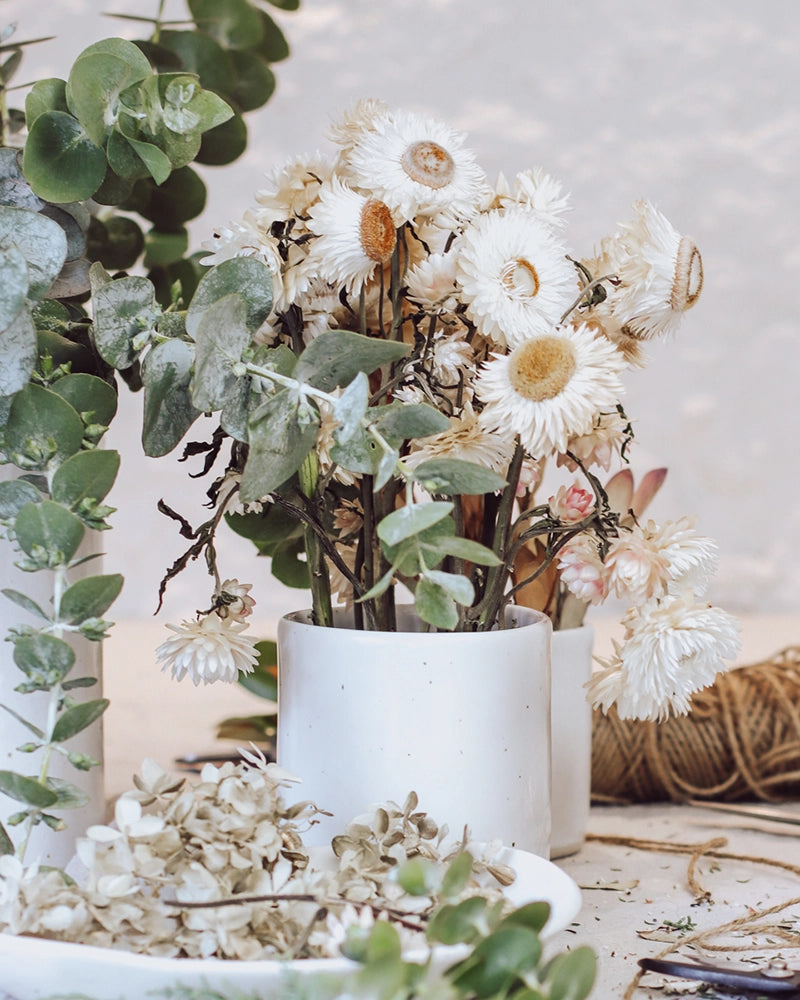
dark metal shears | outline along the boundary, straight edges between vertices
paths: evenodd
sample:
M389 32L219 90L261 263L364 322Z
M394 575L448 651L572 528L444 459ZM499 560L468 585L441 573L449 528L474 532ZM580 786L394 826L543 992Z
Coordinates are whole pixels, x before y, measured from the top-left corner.
M686 962L648 958L643 958L637 963L644 970L687 979L699 980L707 984L721 987L727 990L742 990L757 996L770 997L800 998L800 971L792 969L781 961L773 961L758 970L740 970Z

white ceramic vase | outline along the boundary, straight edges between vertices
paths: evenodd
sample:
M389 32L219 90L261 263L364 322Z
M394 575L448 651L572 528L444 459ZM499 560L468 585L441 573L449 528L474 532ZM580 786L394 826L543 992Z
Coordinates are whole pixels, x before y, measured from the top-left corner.
M506 629L481 633L426 633L411 607L398 608L398 632L366 632L348 627L348 612L336 612L335 628L312 626L310 611L286 615L279 624L278 763L303 779L295 798L311 800L331 814L305 836L308 843L326 843L351 820L378 802L389 800L402 804L410 790L417 792L420 807L459 839L466 824L477 841L499 839L507 845L548 858L550 846L550 651L551 623L545 615L527 608L509 607Z
M67 825L65 830L54 832L42 822L33 829L25 859L63 868L74 855L75 840L90 825L104 822L106 810L102 764L87 771L76 770L61 754L52 753L48 775L67 781L83 790L90 797L86 806L57 812ZM26 679L14 662L12 644L4 641L11 627L23 624L39 626L41 621L0 593L0 703L47 732L49 692L18 693L13 689ZM51 608L53 577L48 571L23 572L14 566L15 554L10 543L4 539L0 543L0 590L11 588L31 597L43 609ZM21 753L16 748L34 738L29 730L8 713L0 708L0 770L8 770L25 775L37 776L42 754ZM76 653L76 661L69 677L93 676L99 683L76 692L78 700L102 698L101 642L91 642L79 636L65 636ZM102 717L65 743L66 748L103 761L103 730ZM100 554L100 532L88 530L75 558ZM7 819L24 807L18 802L0 793L0 821L5 827ZM93 559L70 573L70 582L101 572L99 559ZM16 469L9 473L10 466L1 466L1 478L15 478ZM21 827L7 829L15 844Z
M591 676L594 633L592 626L585 625L578 628L554 631L552 638L551 722L552 726L552 825L550 858L558 858L577 852L583 844L589 822L591 789L591 749L592 711L586 695L585 685Z

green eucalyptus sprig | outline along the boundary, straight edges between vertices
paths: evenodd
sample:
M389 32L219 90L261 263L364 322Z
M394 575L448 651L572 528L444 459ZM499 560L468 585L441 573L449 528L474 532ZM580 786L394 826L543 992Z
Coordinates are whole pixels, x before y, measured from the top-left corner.
M485 566L498 565L498 557L484 545L456 536L452 501L417 502L413 489L419 485L439 498L487 492L505 487L505 479L478 465L454 459L430 459L412 470L400 457L404 442L442 432L449 425L446 417L428 403L376 402L384 393L370 393L369 377L393 379L412 353L409 346L397 340L384 340L345 330L326 330L295 354L289 347L256 345L253 337L272 309L271 277L266 266L254 258L234 258L207 270L186 312L159 307L154 286L146 278L126 277L114 280L96 264L91 273L95 310L94 336L102 358L115 368L140 367L145 388L143 442L147 455L165 455L177 445L201 413L218 413L221 430L230 437L241 474L238 496L244 504L268 497L305 529L301 540L285 539L297 564L306 552L306 582L311 588L317 622L325 624L332 620L326 573L313 571L320 558L328 557L350 581L370 629L387 627L380 601L397 575L415 590L416 606L423 620L450 630L458 623L457 604L470 605L475 594L468 576L441 568L445 560L455 559ZM375 495L391 494L374 516L382 569L365 586L341 560L330 538L320 499L330 477L320 475L313 452L325 405L337 424L330 458L343 469L366 476ZM191 558L212 545L213 533L198 528ZM406 504L395 510L395 481L401 484ZM273 565L282 558L291 560L290 551L272 550ZM247 532L246 514L233 524L241 533Z
M32 738L19 749L42 758L37 775L0 771L0 792L23 804L8 825L22 825L23 835L15 853L23 857L32 827L42 822L59 829L57 811L85 804L78 788L48 775L53 753L63 754L80 771L98 763L69 750L65 743L103 714L105 699L77 702L73 692L94 682L92 678L71 675L77 660L68 640L74 634L99 642L110 624L102 619L123 584L118 573L73 579L86 531L105 530L112 509L104 503L119 468L118 453L96 448L117 409L116 367L134 389L142 384L138 365L110 364L96 350L89 273L94 261L115 272L142 266L162 300L190 299L197 282L197 263L189 256L186 223L201 213L206 201L205 185L191 164L221 165L237 159L248 142L244 114L266 104L276 85L271 65L289 55L285 37L261 4L247 0L187 0L188 17L167 21L164 0L158 0L155 17L129 16L150 28L149 37L137 42L108 37L80 52L66 79L41 79L28 88L24 113L8 104L24 47L46 39L16 40L14 25L0 32L0 460L16 470L17 478L0 483L0 527L15 550L15 563L26 572L51 575L52 599L46 606L20 591L7 588L2 593L40 624L12 628L9 637L22 678L18 693L48 695L46 725L38 725L7 707ZM0 825L0 854L15 851L9 832ZM182 330L182 318L171 313L161 327ZM166 351L154 360L147 379L157 379L157 360L170 364ZM271 0L273 6L294 11L299 0Z

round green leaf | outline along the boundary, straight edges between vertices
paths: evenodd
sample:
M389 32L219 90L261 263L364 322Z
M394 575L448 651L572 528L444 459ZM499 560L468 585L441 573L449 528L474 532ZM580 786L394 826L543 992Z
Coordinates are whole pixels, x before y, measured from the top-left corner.
M235 74L235 83L229 95L242 112L246 112L254 110L265 105L274 92L276 84L275 76L264 58L253 50L234 50L230 54Z
M232 49L253 47L262 39L263 25L257 8L246 0L188 0L188 5L194 20L200 30L209 34L223 46Z
M274 20L264 10L260 11L262 26L262 38L256 49L269 63L279 62L287 58L289 54L289 48L288 43L283 33Z
M93 200L102 205L121 206L130 195L134 183L130 178L121 176L108 164L103 182L93 196ZM109 150L112 144L110 139L106 156L111 157ZM105 220L107 225L114 220ZM123 138L117 135L118 139L124 142Z
M56 393L35 384L29 384L13 398L5 430L5 449L9 455L25 456L31 468L44 469L52 458L59 463L80 450L84 431L84 427L80 417L73 407Z
M85 531L84 525L78 517L59 503L49 500L45 500L38 504L31 503L22 508L16 518L15 529L17 540L23 551L33 558L38 550L42 550L48 554L49 565L67 564L74 556L83 538Z
M458 625L458 614L455 600L438 584L422 576L418 582L415 591L415 605L417 612L422 620L440 629L451 631Z
M68 112L66 97L66 81L58 78L47 78L34 83L26 98L25 105L26 121L29 129L38 116L48 111L59 111Z
M60 611L61 620L71 625L78 625L87 619L101 617L117 597L122 588L123 578L120 574L86 577L69 586L62 596Z
M148 176L149 172L142 159L134 149L127 137L117 130L113 130L109 137L106 149L109 167L114 174L121 178L122 182L130 184L136 179ZM114 201L106 201L102 203L117 203Z
M69 114L58 111L42 113L34 122L28 135L23 158L24 172L36 194L48 201L58 203L84 200L92 196L102 183L106 172L106 156L102 148L93 142L79 122Z
M135 208L143 217L151 221L162 231L168 231L182 227L184 223L198 216L205 207L207 194L205 184L196 172L187 166L174 170L162 185L156 185L149 179L144 179L137 182L132 197Z
M42 200L32 191L23 174L21 166L22 150L14 148L0 148L0 205L4 205L38 212L43 206Z
M186 330L196 340L201 322L208 309L216 302L229 295L238 293L246 298L246 311L245 322L249 332L254 333L269 315L272 308L272 280L268 267L254 258L240 257L227 260L207 271L198 286L186 316ZM248 342L244 341L239 351L239 358L243 348Z
M63 229L55 222L37 212L0 205L0 247L6 248L15 247L26 261L28 272L28 283L27 298L32 304L44 298L61 269L67 256L67 240Z
M83 256L86 250L86 230L89 224L90 216L82 207L69 205L61 206L45 205L40 214L44 217L52 219L64 232L67 240L66 257L67 261L75 260Z
M71 404L78 413L89 415L85 418L90 422L109 426L117 410L117 394L113 386L99 377L86 373L68 374L53 383L51 389Z
M21 479L13 479L0 482L0 520L13 519L26 503L37 503L43 500L42 496L33 484Z
M309 589L311 585L310 572L306 557L305 545L303 539L292 539L278 545L272 551L271 572L278 581L286 586L304 589Z
M160 39L161 45L178 56L182 69L197 74L202 87L223 95L231 94L234 84L234 73L229 53L211 35L193 31L166 30L161 32Z
M73 510L79 506L82 501L89 499L98 503L104 499L114 483L120 466L120 456L116 451L96 449L92 451L81 451L67 459L56 471L52 484L52 495L54 500Z
M215 166L225 165L234 161L242 155L246 148L248 139L248 130L243 118L239 115L235 115L227 121L211 129L203 134L199 150L195 158L198 163Z
M117 117L120 97L123 91L152 75L152 68L140 49L131 42L118 38L102 40L82 52L72 66L67 85L67 99L70 109L93 142L99 147L103 146Z
M160 310L156 302L153 286L146 278L138 276L126 276L112 281L94 283L92 289L94 309L94 335L98 351L105 361L117 369L128 369L137 358L138 352L132 342L138 334L154 328L160 315Z
M549 963L545 979L549 986L549 1000L583 1000L589 995L594 984L597 961L594 952L586 945L569 952L562 952Z
M188 249L188 231L182 227L174 232L168 232L152 229L146 234L144 263L146 267L159 267L168 266L180 260Z
M295 11L299 9L299 0L268 0L273 6L286 11Z
M90 225L87 254L91 260L98 261L109 271L126 270L134 266L144 249L144 236L141 229L135 220L125 216L116 215L102 221L95 217Z

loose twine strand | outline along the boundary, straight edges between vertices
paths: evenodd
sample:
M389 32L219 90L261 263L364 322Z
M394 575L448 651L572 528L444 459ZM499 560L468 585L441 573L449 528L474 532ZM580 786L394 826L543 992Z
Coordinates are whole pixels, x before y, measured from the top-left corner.
M772 802L800 794L800 647L792 645L763 662L737 668L719 676L713 686L694 695L691 713L659 723L621 720L612 708L606 715L596 711L593 717L592 752L592 794L594 801L610 803L676 801L697 798L728 800L755 798Z
M773 950L785 947L800 948L800 934L778 923L764 922L792 906L800 905L800 895L771 906L759 909L752 909L745 915L716 926L685 935L664 949L655 958L662 959L689 945L711 952L742 952L755 950L752 940L745 944L738 945L719 942L718 938L734 933L746 934L751 938L755 935L769 935L770 940L756 950ZM687 844L613 836L590 835L585 839L595 842L654 852L689 855L687 878L691 890L698 901L710 901L712 892L704 888L697 877L697 864L704 857L708 857L770 866L800 877L800 866L770 858L744 855L723 850L728 842L726 838L716 838L700 844ZM645 972L640 969L624 991L623 1000L631 1000Z

